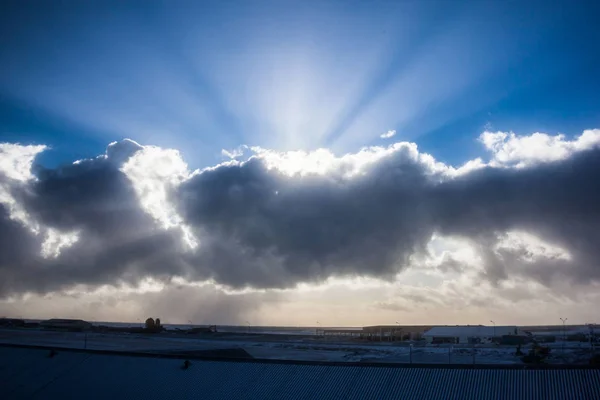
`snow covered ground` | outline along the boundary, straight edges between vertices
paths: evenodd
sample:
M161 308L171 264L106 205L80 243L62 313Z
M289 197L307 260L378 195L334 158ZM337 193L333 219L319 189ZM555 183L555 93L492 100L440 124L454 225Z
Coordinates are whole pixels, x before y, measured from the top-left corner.
M397 363L456 364L521 364L520 357L515 356L515 346L494 346L466 347L443 345L414 345L390 343L357 343L341 339L334 341L329 340L321 342L317 339L287 338L274 334L271 340L251 335L200 336L167 334L149 335L129 334L62 332L35 330L22 330L6 329L0 331L0 343L35 345L117 351L162 352L175 352L240 348L256 358L317 361L371 361ZM561 342L551 344L551 355L548 361L554 363L585 363L590 357L589 344L568 342L564 349ZM524 346L522 351L527 352L529 346Z

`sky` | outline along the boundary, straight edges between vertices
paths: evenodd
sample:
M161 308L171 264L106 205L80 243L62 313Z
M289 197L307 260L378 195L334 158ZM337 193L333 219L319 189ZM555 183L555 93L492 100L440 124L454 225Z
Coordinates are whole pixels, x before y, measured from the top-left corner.
M71 317L92 320L136 321L152 315L170 323L285 325L357 326L378 324L554 324L566 317L573 323L595 322L594 306L600 297L600 206L600 103L598 6L593 2L303 1L144 2L53 3L7 1L0 8L0 315L30 318Z

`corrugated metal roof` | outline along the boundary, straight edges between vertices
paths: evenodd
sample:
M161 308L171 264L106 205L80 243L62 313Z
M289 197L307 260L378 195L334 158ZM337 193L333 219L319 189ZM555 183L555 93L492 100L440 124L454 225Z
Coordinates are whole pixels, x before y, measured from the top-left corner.
M498 327L490 326L438 326L432 328L423 334L427 337L458 337L462 336L481 337L489 337L515 334L515 331L520 332L516 326L496 326Z
M5 399L68 399L72 398L101 399L176 399L190 398L231 399L396 399L410 400L437 399L502 399L553 400L600 399L600 369L512 369L499 367L482 369L355 365L333 365L297 363L194 360L187 370L182 369L183 359L76 352L59 350L53 358L48 358L48 350L20 348L0 347L0 398Z

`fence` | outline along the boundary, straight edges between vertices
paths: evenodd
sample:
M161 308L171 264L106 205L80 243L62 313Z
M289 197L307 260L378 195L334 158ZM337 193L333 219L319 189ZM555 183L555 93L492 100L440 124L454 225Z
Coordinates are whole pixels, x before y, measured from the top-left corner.
M514 346L490 346L484 347L468 346L409 346L405 352L397 353L394 358L399 362L422 364L510 364L527 362L528 363L571 364L590 364L595 355L600 354L594 346L563 347L559 344L552 347L546 347L547 351L531 352L533 346L529 345L520 347Z

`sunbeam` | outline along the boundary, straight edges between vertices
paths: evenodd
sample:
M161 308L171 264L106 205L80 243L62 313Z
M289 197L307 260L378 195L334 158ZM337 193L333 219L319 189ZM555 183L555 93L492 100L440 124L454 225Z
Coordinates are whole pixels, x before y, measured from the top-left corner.
M4 2L0 12L0 313L32 309L47 317L65 307L100 318L108 314L103 307L126 319L156 306L187 322L192 315L229 323L312 324L331 316L329 324L367 324L406 317L418 322L478 323L490 311L523 321L548 318L547 308L560 307L574 319L592 318L600 281L598 223L600 127L599 33L594 5L498 1L470 2L430 1L285 1L181 2L80 2ZM184 301L187 297L212 304L202 313Z

